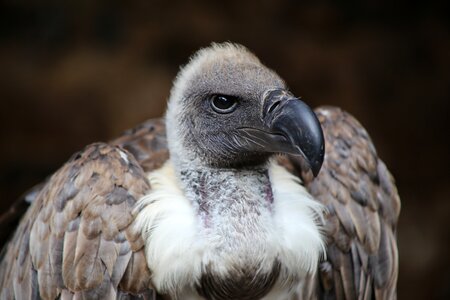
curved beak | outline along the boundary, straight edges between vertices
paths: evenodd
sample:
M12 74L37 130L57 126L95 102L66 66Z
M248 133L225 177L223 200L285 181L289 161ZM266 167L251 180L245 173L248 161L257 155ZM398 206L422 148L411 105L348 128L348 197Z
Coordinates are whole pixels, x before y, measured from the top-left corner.
M314 176L318 175L324 159L325 145L323 132L320 124L314 112L303 102L285 90L279 89L266 91L263 101L263 109L262 114L263 128L252 128L248 127L239 129L247 136L248 139L257 140L258 144L254 144L255 150L278 153L284 153L296 155L300 155L306 160L310 167Z

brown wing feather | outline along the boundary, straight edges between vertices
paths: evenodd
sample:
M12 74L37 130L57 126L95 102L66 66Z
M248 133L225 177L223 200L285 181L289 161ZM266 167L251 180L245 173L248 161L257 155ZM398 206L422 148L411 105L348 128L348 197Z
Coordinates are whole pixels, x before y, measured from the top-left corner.
M150 189L143 168L138 164L143 162L146 172L162 164L168 157L162 121L154 120L145 123L137 129L108 144L94 144L77 154L57 172L52 176L46 185L41 188L10 242L3 250L0 268L0 299L32 299L40 297L44 299L54 299L59 296L69 299L80 297L90 299L127 298L135 295L147 299L156 299L151 287L150 276L143 250L144 244L139 234L132 226L136 211L133 210L135 202ZM123 150L119 146L130 149L133 155ZM127 159L122 158L126 152ZM139 163L133 156L137 156Z
M122 147L132 153L146 173L161 166L169 157L165 132L165 125L163 119L150 119L134 128L125 132L122 136L111 141L110 144ZM13 202L9 209L0 215L0 228L15 228L17 223L27 210L30 205L36 198L47 182L43 182L31 188L20 197ZM3 240L7 239L9 232L0 231L0 236Z
M325 161L318 177L314 179L309 172L301 172L308 169L300 159L291 157L292 168L302 177L309 192L319 201L326 205L328 212L326 216L325 231L327 238L327 259L319 265L319 298L326 299L395 299L398 270L398 260L396 240L396 225L400 209L400 200L392 177L381 160L377 156L375 149L366 131L353 117L338 108L326 107L315 110L324 130L326 145Z
M167 140L165 130L165 124L163 119L151 119L126 132L119 138L111 142L111 144L120 146L129 151L135 157L139 164L144 169L145 173L158 168L169 158L169 154L167 146Z

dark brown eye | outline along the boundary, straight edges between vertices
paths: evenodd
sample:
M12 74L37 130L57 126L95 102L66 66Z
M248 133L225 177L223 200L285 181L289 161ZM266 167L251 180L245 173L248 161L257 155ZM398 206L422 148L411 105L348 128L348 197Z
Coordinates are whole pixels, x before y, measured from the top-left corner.
M223 114L228 113L234 111L237 105L238 100L237 97L233 96L223 95L213 95L211 98L211 106L215 112Z

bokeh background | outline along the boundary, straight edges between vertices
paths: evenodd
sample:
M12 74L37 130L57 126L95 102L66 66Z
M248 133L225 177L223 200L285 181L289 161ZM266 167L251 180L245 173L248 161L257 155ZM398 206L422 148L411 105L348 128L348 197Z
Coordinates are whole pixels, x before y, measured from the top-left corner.
M196 49L209 45L213 41L230 41L242 43L256 53L264 63L278 72L287 82L294 93L302 97L313 107L326 104L340 106L356 116L370 133L380 155L396 178L402 201L402 209L398 232L400 258L399 299L450 299L450 148L449 144L450 58L450 11L448 1L397 2L385 0L375 1L216 1L25 1L0 1L0 212L4 210L26 190L53 172L75 152L87 144L97 141L107 141L148 118L162 116L171 83L179 68ZM2 243L12 228L5 226L0 228Z

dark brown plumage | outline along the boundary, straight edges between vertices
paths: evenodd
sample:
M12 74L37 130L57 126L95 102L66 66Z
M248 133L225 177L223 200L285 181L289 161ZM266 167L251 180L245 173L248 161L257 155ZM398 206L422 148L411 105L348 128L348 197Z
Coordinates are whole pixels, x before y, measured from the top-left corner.
M41 190L23 219L12 240L7 246L5 256L1 264L0 282L2 299L33 299L37 298L54 299L60 295L69 297L78 296L89 299L102 298L119 293L151 295L150 273L146 265L143 250L143 242L138 233L134 231L131 225L135 216L133 209L134 203L150 188L142 169L131 155L128 163L122 158L118 147L105 144L92 144L81 152L74 155L71 160L52 176L49 181Z
M328 211L326 215L327 257L326 261L320 263L318 288L320 299L395 299L398 270L398 257L396 241L396 225L400 210L400 201L393 178L382 161L377 156L376 151L366 131L351 115L337 108L325 107L315 109L325 134L326 150L324 165L318 177L313 179L311 175L302 171L302 162L290 157L295 170L303 179L310 193L319 201L326 205ZM303 298L309 299L310 295Z

